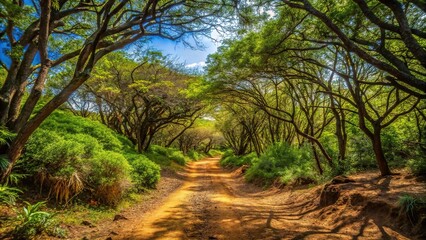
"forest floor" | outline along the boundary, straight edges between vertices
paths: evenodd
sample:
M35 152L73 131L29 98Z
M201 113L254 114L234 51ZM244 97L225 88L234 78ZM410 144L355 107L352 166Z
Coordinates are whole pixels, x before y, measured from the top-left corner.
M368 172L350 176L355 182L337 184L332 186L332 203L325 206L319 206L323 186L286 188L265 190L244 182L240 169L229 171L223 169L219 166L217 158L209 158L188 164L186 172L171 176L160 182L159 189L146 201L121 213L116 221L110 220L92 227L82 226L71 230L71 237L78 239L235 239L393 239L424 239L420 235L425 228L425 220L419 228L417 232L405 217L401 216L397 203L399 196L406 193L424 196L426 192L425 182L406 174L378 178L378 172ZM172 184L176 190L165 187ZM415 231L417 235L410 235Z

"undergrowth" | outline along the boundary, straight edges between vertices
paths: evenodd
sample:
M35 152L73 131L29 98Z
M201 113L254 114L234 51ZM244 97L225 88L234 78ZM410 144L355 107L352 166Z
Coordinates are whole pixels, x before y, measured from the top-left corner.
M183 154L180 150L172 148L168 148L157 145L151 145L147 152L145 154L149 159L162 166L169 166L174 162L180 165L184 166L190 159Z
M272 184L277 178L282 183L287 184L302 179L314 179L315 170L312 163L313 163L310 149L306 146L300 147L300 148L292 146L287 143L281 142L277 142L266 149L266 150L258 159L253 162L251 167L247 171L245 177L247 181L252 182L260 183L265 186Z
M16 218L19 223L15 228L12 233L14 239L33 239L37 235L44 233L51 236L56 237L66 237L66 231L60 227L57 223L54 218L56 214L41 210L45 206L45 202L39 202L32 204L25 202L26 206L19 212Z
M407 194L403 194L405 195L400 196L398 200L398 204L400 208L400 215L403 214L409 219L412 225L415 225L418 220L418 213L420 209L426 207L426 200L422 198L415 197Z
M234 155L233 151L231 150L229 150L224 152L220 161L221 166L226 167L239 167L245 165L252 165L253 162L257 160L257 156L255 153L251 153L247 155L239 156Z
M74 199L80 198L87 199L92 199L107 205L116 205L128 191L134 188L139 189L145 189L154 188L159 179L160 170L159 166L134 150L134 145L124 137L98 122L75 116L70 113L62 111L55 111L31 137L28 142L20 164L26 165L22 173L27 174L33 178L40 192L59 203L68 204ZM135 165L130 164L137 158L144 159L136 161Z

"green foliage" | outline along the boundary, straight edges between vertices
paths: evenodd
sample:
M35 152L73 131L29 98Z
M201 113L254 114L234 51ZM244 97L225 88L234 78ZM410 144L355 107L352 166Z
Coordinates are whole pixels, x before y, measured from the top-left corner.
M45 202L38 202L32 205L26 201L26 207L24 207L22 211L17 215L17 220L21 223L13 230L13 235L15 239L31 239L35 236L47 231L49 228L53 227L54 222L53 221L54 214L48 213L50 212L41 211L41 209L45 204Z
M91 121L77 116L73 116L72 114L60 111L56 111L45 121L43 123L41 127L44 129L48 129L51 131L55 131L59 133L65 132L69 134L84 134L92 137L98 140L99 143L104 149L114 151L121 151L123 147L123 142L117 137L120 136L104 125L100 123L95 121ZM129 143L127 140L127 144Z
M417 175L426 175L426 158L422 157L419 157L415 159L410 159L407 161L407 165L411 172Z
M170 165L172 161L182 166L186 164L187 160L181 151L177 149L171 148L166 148L161 146L155 145L151 145L149 149L145 154L148 158L156 163L157 163L164 166L170 166Z
M208 153L209 156L213 157L217 157L223 155L223 152L219 150L215 149L211 149Z
M143 155L137 155L131 160L132 172L131 176L137 190L142 191L148 188L154 188L158 182L160 178L160 167L156 164Z
M8 185L0 185L0 203L4 203L10 205L14 205L19 195L19 193L22 193L22 191L17 188L6 186Z
M2 171L6 169L7 169L8 165L9 165L9 161L6 154L2 155L0 155L0 170Z
M245 165L252 165L253 162L257 161L257 157L256 153L252 153L242 156L235 156L232 150L227 150L223 155L220 161L220 164L225 167L237 167Z
M174 150L169 151L168 157L173 161L179 164L180 165L185 165L187 161L187 160L181 151L173 149Z
M197 160L201 159L202 157L202 155L195 150L190 150L187 154L187 156L191 159L196 161Z
M363 170L372 169L376 168L375 157L374 159L374 154L371 142L359 129L353 127L350 130L351 136L348 140L348 147L349 145L348 154L348 160L350 163L351 168L355 169L355 171Z
M261 183L266 186L270 185L278 178L280 178L280 182L287 184L293 181L297 181L300 179L308 179L313 180L315 176L314 175L315 169L313 169L311 152L308 146L306 146L299 148L292 146L287 143L278 142L268 147L264 154L261 155L258 160L253 162L251 167L247 171L245 176L247 181L252 182Z
M130 187L129 183L129 179L131 168L126 158L122 154L110 151L101 151L96 154L90 163L91 170L90 175L88 178L91 184L95 186L96 192L96 196L100 202L110 205L117 204L123 195L126 189Z
M42 191L45 186L49 190L49 197L55 198L57 202L67 203L77 195L84 193L104 204L113 205L118 203L126 191L131 187L130 178L138 176L136 183L138 188L153 188L159 177L159 167L154 163L141 160L136 161L132 157L135 153L133 144L126 138L115 133L102 124L64 112L55 112L31 137L26 146L26 150L21 164L25 166L25 172L35 177ZM134 160L138 169L133 172L129 162Z
M4 147L5 145L9 145L10 143L16 135L16 134L10 131L6 128L2 126L0 126L0 148ZM0 154L0 172L1 172L6 169L9 165L9 161L7 155L5 154Z
M16 135L16 134L10 131L4 127L1 127L0 125L0 146L4 145L9 144Z
M401 118L401 120L386 128L382 132L381 137L382 141L382 145L385 157L391 167L399 167L404 166L405 159L410 153L410 152L415 150L407 146L405 142L408 141L412 134L404 133L405 128L412 129L413 126L407 125L407 121Z
M426 200L422 199L406 194L403 195L398 198L398 204L400 208L400 214L405 214L410 220L413 226L417 219L417 211L420 206L426 204Z

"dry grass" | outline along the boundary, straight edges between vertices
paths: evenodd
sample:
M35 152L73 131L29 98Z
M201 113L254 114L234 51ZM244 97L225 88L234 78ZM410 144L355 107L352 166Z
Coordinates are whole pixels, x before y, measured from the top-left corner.
M40 191L42 191L44 185L49 188L49 192L48 197L55 197L56 202L63 203L67 205L71 199L80 193L84 190L84 184L80 175L76 172L72 173L69 177L63 176L53 176L45 171L41 171L37 176L37 180L40 184Z

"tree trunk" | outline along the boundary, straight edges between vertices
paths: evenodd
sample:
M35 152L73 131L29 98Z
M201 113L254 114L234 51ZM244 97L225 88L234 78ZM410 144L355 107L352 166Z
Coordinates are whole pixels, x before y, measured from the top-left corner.
M370 140L372 140L373 148L376 160L378 166L382 176L391 175L391 171L390 170L387 162L385 158L382 146L381 135L381 128L379 127L375 127L374 132L373 138Z
M313 144L312 142L312 146L311 144L313 152L316 163L316 165L320 175L324 174L323 173L323 170L321 166L320 160L316 149L314 145Z
M21 113L16 121L14 125L14 130L18 132L24 125L27 122L31 115L42 94L42 92L44 88L44 83L50 68L50 62L47 62L47 64L42 66L40 70L39 74L34 84L34 86L31 92L22 109Z
M21 155L23 149L30 136L52 112L65 102L66 102L69 96L85 81L89 78L89 74L83 74L74 79L57 95L51 100L30 120L23 126L17 136L12 143L10 147L8 152L9 164L8 168L3 173L1 179L2 182L7 179L12 170L12 169Z

